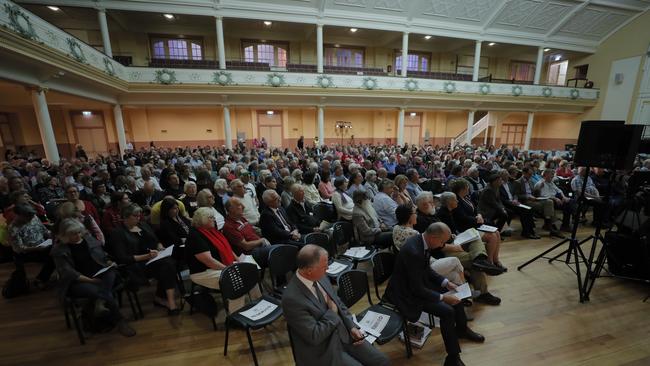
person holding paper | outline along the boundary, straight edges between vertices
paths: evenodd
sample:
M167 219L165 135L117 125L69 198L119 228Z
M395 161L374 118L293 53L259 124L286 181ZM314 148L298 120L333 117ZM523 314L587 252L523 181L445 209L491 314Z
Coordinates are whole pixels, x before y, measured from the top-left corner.
M385 366L390 364L390 360L382 353L364 340L364 334L354 322L348 309L340 300L326 276L328 265L328 255L326 249L310 244L304 246L298 253L296 275L292 277L282 296L282 308L292 339L296 366L337 366L350 365Z
M543 229L549 231L550 236L554 236L560 238L565 238L555 226L556 217L553 200L547 199L538 200L533 194L534 188L532 181L533 169L530 167L524 167L522 170L522 176L513 183L515 193L518 199L518 201L527 206L531 207L533 211L544 218L544 224Z
M560 230L567 232L571 231L570 225L571 217L575 211L576 207L575 200L565 196L561 189L553 182L555 175L554 169L546 169L543 173L543 179L536 183L534 190L535 194L539 197L543 197L547 198L553 202L555 207L561 209L563 212L562 224Z
M117 270L110 268L111 264L101 244L88 233L83 224L76 219L68 218L61 221L58 226L56 243L52 249L52 255L60 277L59 282L60 286L59 293L62 300L65 296L87 298L95 302L95 314L108 313L112 323L116 325L119 333L126 337L132 337L137 333L129 326L119 309L118 303L113 296L113 289L117 275ZM103 270L102 274L96 274Z
M512 178L509 171L504 169L500 170L499 173L501 177L502 184L499 190L501 201L506 209L509 217L516 215L518 215L520 219L522 228L521 236L530 239L541 239L535 232L535 225L532 210L521 206L516 197L513 184L511 180L515 180L514 176L517 172L516 167L512 171Z
M159 238L164 247L174 246L173 252L173 257L178 261L185 261L184 255L185 251L181 246L184 245L189 233L191 222L186 216L180 214L180 209L177 200L171 197L167 197L161 201L160 210L160 219L161 225L157 232Z
M50 236L50 232L41 222L36 214L36 210L30 204L19 204L14 207L15 216L13 222L9 225L8 232L9 242L14 252L14 264L17 271L25 272L25 262L32 262L42 263L42 267L33 283L34 287L40 288L44 288L47 283L50 279L55 267L50 254L51 245L44 245L46 241Z
M171 256L147 264L150 260L155 258L164 247L159 241L151 228L146 223L141 222L142 210L139 206L132 204L122 209L121 214L123 224L117 227L110 235L110 247L117 263L125 266L132 282L137 285L148 283L147 279L152 277L157 279L157 287L153 305L166 308L170 316L180 315L180 311L176 304L175 292L176 284L176 264Z
M417 322L422 312L432 314L440 318L440 328L447 354L444 366L460 366L464 365L460 357L461 349L459 343L459 338L464 338L474 342L484 342L485 338L468 327L466 315L463 306L457 297L443 294L448 290L454 290L457 286L452 282L432 270L429 264L431 255L430 250L441 248L451 237L451 231L445 223L434 223L429 226L423 234L410 237L400 251L397 258L393 274L388 283L385 295L388 300L398 308L400 312L408 321Z
M353 225L353 229L355 237L362 245L367 246L375 244L381 248L387 248L391 246L392 238L392 233L386 227L381 225L379 221L376 213L368 197L367 192L363 189L353 192L353 197L354 206L352 219Z

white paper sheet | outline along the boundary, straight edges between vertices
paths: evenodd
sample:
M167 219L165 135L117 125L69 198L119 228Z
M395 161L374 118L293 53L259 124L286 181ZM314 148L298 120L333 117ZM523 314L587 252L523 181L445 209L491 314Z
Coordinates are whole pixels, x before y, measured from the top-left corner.
M380 336L381 332L387 324L391 316L371 311L367 311L363 319L359 323L360 328L365 332L376 337Z
M362 258L366 256L366 255L371 252L367 249L363 247L352 247L354 248L350 248L343 254L346 256L354 258Z
M47 239L41 243L40 244L35 247L37 248L47 248L51 246L52 246L52 239Z
M482 224L477 230L485 232L492 233L496 232L498 229L498 228L493 226Z
M337 274L341 272L348 267L346 266L348 265L334 261L328 267L328 268L326 272L331 275L333 275Z
M256 262L252 256L253 255L249 255L241 254L238 258L238 262L249 263L251 263L256 265L258 269L262 269L261 268L257 262Z
M451 290L445 294L453 295L462 300L463 299L470 298L472 295L472 293L468 283L464 283L456 288L456 290Z
M278 306L274 304L265 300L261 300L258 304L251 308L247 310L240 313L240 314L249 319L255 321L263 318L267 316L273 312Z
M93 276L93 278L98 276L107 271L111 268L116 267L116 264L114 263L113 262L110 266L106 267L103 268L97 271Z
M461 245L475 240L480 239L480 235L476 229L471 228L456 236L453 243L457 245Z
M148 265L158 260L171 256L173 251L174 246L172 245L159 252L157 256L149 260L146 264L147 265Z
M520 204L519 203L518 207L526 209L531 209L531 207L526 205Z

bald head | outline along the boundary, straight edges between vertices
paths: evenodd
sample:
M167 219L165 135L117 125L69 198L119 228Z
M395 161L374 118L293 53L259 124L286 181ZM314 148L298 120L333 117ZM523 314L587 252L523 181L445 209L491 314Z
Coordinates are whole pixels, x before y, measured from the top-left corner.
M449 227L445 224L441 222L436 222L428 226L424 233L424 238L427 245L430 249L435 249L441 247L445 243L451 238L451 231Z
M301 270L308 269L317 266L322 256L327 257L328 253L325 249L316 245L311 244L307 244L299 250L297 257L297 268Z

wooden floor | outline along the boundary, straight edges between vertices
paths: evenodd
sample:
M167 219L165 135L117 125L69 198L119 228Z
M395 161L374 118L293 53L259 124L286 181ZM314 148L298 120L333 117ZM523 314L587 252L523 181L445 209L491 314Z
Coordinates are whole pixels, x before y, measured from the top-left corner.
M574 274L561 262L550 264L543 259L518 272L516 267L557 241L546 237L536 241L509 239L502 244L502 262L511 269L504 275L490 279L491 292L503 299L502 305L496 307L477 305L473 306L475 318L470 324L473 329L485 335L487 340L484 344L463 343L462 359L469 365L650 365L650 302L642 303L650 289L640 284L605 278L598 280L588 303L579 304ZM180 317L170 318L161 310L152 306L150 290L141 296L146 318L131 323L138 333L135 337L126 339L115 332L92 336L85 346L80 346L74 330L67 330L61 308L57 305L54 289L11 300L0 299L0 364L67 365L248 365L252 364L244 331L232 331L228 357L223 356L224 330L214 332L208 318L200 314L191 315L186 311ZM288 365L293 363L285 323L282 319L268 329L254 332L253 337L261 366ZM397 365L441 365L445 355L439 330L434 331L422 350L414 350L414 357L406 359L403 345L398 339L380 347ZM12 269L12 264L2 264L0 268L0 280L4 281ZM589 234L589 228L579 232L583 237ZM367 306L364 300L352 310ZM125 305L123 314L131 314ZM218 321L224 322L222 313Z

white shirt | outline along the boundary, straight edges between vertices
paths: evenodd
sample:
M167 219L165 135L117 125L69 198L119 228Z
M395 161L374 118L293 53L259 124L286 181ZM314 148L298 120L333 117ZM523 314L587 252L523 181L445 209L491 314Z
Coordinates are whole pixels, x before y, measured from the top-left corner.
M430 249L429 248L425 239L424 232L421 236L423 241L423 248L425 252ZM446 287L449 282L449 280L445 278L442 283L441 286L442 288ZM443 301L443 294L440 294L440 301Z
M238 197L242 203L244 207L243 216L252 225L257 225L259 222L260 214L256 206L256 203L250 195L246 193L243 197Z
M290 227L288 226L288 222L286 222L286 219L279 213L277 208L271 208L271 209L274 213L280 220L283 226L286 231L291 231Z
M299 280L303 283L312 294L318 301L318 297L316 291L314 287L314 282L316 281L312 281L302 276L299 271L296 271L296 275ZM318 288L319 289L320 289L322 296L323 294L323 299L327 300L329 297L320 284L319 283Z

